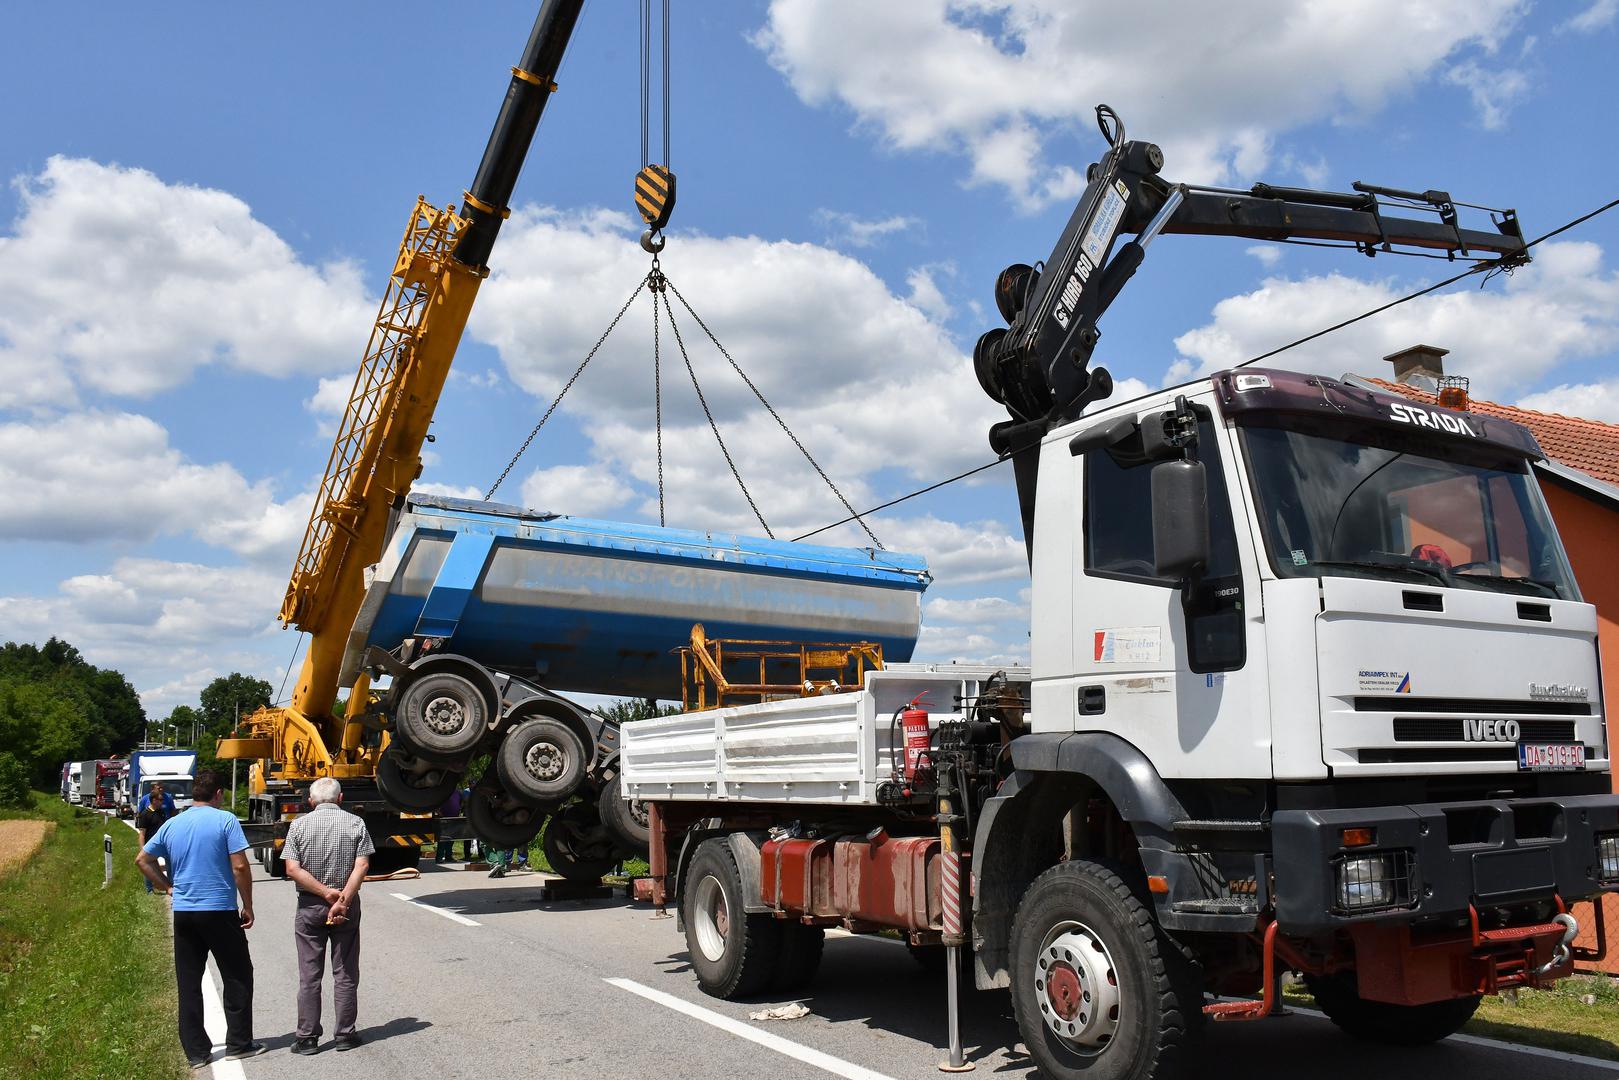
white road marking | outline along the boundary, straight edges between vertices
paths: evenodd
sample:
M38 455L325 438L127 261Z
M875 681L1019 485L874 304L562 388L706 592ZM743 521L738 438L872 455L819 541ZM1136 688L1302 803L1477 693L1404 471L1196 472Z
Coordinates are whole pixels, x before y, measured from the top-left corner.
M773 1034L755 1028L744 1022L694 1004L670 994L648 987L626 978L605 978L605 982L776 1052L848 1080L891 1080L885 1075Z
M481 924L452 911L423 903L406 894L398 893L389 894L395 898L417 907L434 913L466 926L480 926Z
M211 959L203 980L204 1012L204 1027L213 1043L212 1048L215 1055L221 1055L225 1048L226 1020L221 995L215 983L217 969ZM229 1060L221 1056L216 1056L211 1065L213 1080L245 1080L245 1071L242 1062Z
M1616 1066L1613 1060L1527 1045L1461 1033L1449 1036L1440 1042L1455 1042L1576 1064L1611 1069ZM1324 1013L1318 1010L1287 1004L1287 1011L1323 1019L1328 1019Z

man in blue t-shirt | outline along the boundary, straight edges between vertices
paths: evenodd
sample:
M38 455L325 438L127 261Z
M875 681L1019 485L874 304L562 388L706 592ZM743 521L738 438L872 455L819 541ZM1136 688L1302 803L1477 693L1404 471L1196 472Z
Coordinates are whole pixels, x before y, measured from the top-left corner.
M234 1061L264 1053L265 1045L252 1040L253 970L245 932L254 924L250 867L246 855L248 845L236 815L222 810L222 779L214 770L203 770L194 778L192 807L164 822L136 856L137 866L159 892L172 894L174 949L179 1001L179 1037L187 1057L194 1069L209 1063L212 1044L204 1028L202 982L211 953L221 974L227 1027L226 1057ZM167 874L157 860L166 860Z

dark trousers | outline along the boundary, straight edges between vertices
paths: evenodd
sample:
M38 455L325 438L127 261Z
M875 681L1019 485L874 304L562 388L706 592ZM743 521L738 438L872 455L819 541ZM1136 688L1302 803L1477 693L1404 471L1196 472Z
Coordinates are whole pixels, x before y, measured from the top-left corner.
M350 908L347 922L340 926L327 925L328 904L317 897L300 892L294 926L299 975L297 1036L318 1038L321 1034L321 995L327 949L331 953L335 1027L335 1036L354 1034L357 1017L357 987L360 971L360 902L358 896Z
M178 992L180 1041L187 1058L193 1060L210 1057L212 1044L204 1028L202 979L206 978L206 960L211 953L223 980L223 1002L227 1025L225 1048L229 1052L246 1049L252 1042L253 969L246 936L237 910L221 911L175 912L173 916L174 948Z

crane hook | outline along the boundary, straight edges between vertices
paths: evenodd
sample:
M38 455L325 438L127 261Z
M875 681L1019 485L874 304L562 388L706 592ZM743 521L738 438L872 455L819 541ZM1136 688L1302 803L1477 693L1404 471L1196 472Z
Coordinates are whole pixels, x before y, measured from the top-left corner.
M656 255L662 251L666 245L666 240L661 229L648 229L641 235L640 245L648 254Z

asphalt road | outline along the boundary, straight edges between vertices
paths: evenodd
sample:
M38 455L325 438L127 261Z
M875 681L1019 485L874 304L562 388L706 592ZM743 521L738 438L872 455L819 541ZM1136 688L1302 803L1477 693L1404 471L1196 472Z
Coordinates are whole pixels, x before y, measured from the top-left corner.
M649 907L623 901L541 903L538 874L521 873L496 882L477 872L427 866L420 880L368 883L364 890L360 1029L366 1045L340 1055L329 1048L331 1021L328 983L325 1050L312 1058L291 1056L296 980L292 935L292 885L262 878L255 886L257 925L249 932L256 972L255 1031L271 1052L241 1064L215 1065L217 1080L318 1080L323 1077L439 1080L517 1075L544 1077L768 1077L775 1080L936 1076L945 1036L943 981L925 976L896 941L840 936L829 938L819 977L802 1001L812 1013L795 1021L753 1022L746 1014L781 1002L726 1003L706 997L697 990L674 919L654 920ZM1208 1034L1198 1076L1267 1080L1464 1077L1468 1080L1616 1080L1619 1066L1456 1039L1417 1051L1394 1052L1352 1042L1320 1017L1298 1013L1264 1022L1215 1025ZM980 1076L1032 1077L1004 993L971 996L963 1023L967 1051Z

